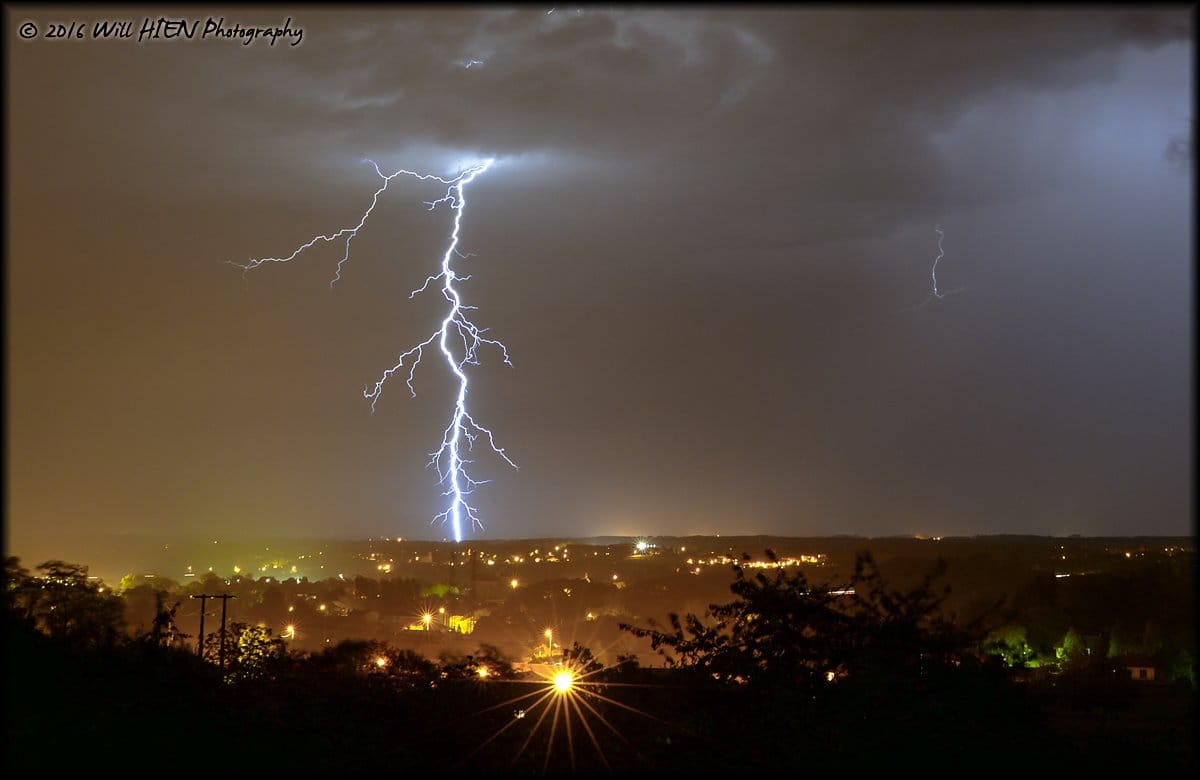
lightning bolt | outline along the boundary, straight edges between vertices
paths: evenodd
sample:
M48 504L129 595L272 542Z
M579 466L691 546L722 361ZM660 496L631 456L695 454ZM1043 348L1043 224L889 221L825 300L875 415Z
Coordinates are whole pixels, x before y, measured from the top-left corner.
M464 519L482 528L477 509L466 500L477 487L490 481L474 479L465 468L473 461L463 455L472 451L478 438L485 438L490 449L513 468L518 466L496 442L492 431L478 423L467 408L469 381L465 368L469 365L479 365L479 348L486 345L498 348L506 364L512 365L505 344L484 335L489 329L478 327L465 313L478 308L464 304L456 283L468 281L471 275L459 275L451 265L454 258L470 258L458 250L462 219L466 205L466 186L487 170L494 160L489 159L465 170L452 179L402 169L386 176L372 160L365 160L383 180L357 224L328 234L317 235L286 256L251 259L246 264L230 263L246 273L267 263L287 263L319 243L343 242L343 250L330 283L331 288L340 279L343 267L349 260L351 242L363 227L391 182L402 174L423 181L436 181L447 187L445 196L425 203L430 211L445 203L453 212L452 229L438 273L428 276L422 285L409 294L410 299L440 282L441 293L450 306L441 324L428 338L401 354L395 365L385 371L377 382L363 391L364 398L370 400L373 414L387 380L409 362L406 383L411 395L417 396L413 384L416 367L424 356L424 351L435 343L459 383L450 421L444 432L440 446L430 454L429 465L438 473L438 484L447 486L442 495L449 499L448 506L430 522L449 521L456 542L462 539ZM454 352L461 344L461 358Z
M935 230L938 234L938 255L935 259L931 270L932 284L932 295L940 299L945 296L939 292L936 273L939 261L944 257L944 251L942 245L942 241L944 237L944 233L939 226L935 226Z
M920 310L931 301L935 299L943 299L961 291L966 287L958 287L942 292L939 288L937 277L938 263L946 256L942 245L944 234L940 226L934 226L938 236L938 254L933 263L931 270L932 289L929 295L918 305L904 309L904 311L913 311Z

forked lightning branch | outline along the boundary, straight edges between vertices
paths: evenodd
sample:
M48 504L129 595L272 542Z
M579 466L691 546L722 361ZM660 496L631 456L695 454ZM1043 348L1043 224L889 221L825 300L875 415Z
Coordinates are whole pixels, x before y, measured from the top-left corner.
M437 272L428 276L422 285L410 293L410 298L433 287L440 290L449 307L439 327L426 339L400 354L395 365L385 371L375 383L363 391L373 413L387 381L407 365L406 385L415 398L414 374L427 349L437 348L457 382L457 392L451 414L440 445L431 453L429 465L438 473L438 484L443 486L448 505L433 518L433 522L443 521L449 523L455 541L462 541L464 520L472 527L483 527L477 509L467 499L476 489L488 481L473 478L467 470L474 445L482 438L493 452L515 469L516 464L496 442L492 431L480 424L470 413L468 407L469 387L468 366L479 365L479 349L486 345L498 350L505 363L511 365L506 347L499 341L486 336L487 330L476 325L466 313L477 307L465 304L456 283L467 281L471 277L456 273L453 260L467 258L458 249L463 216L466 210L466 187L490 167L493 161L489 159L464 170L451 179L401 169L385 175L374 162L366 160L383 180L357 224L326 235L317 235L286 256L252 259L245 264L231 263L247 272L265 264L290 262L306 251L321 243L340 243L343 250L330 283L331 287L339 280L344 266L349 261L351 242L364 226L392 181L401 175L445 185L447 189L442 197L425 203L431 211L444 204L453 212L452 229Z

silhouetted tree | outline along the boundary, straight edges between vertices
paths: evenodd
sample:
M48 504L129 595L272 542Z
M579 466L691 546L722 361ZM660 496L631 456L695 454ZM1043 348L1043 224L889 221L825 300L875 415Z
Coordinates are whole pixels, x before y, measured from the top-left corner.
M179 629L176 623L176 615L181 602L177 601L167 608L164 604L164 592L156 592L156 609L149 633L145 637L150 644L163 647L182 648L190 636Z
M5 608L18 620L34 627L51 638L67 644L83 647L110 647L122 639L124 602L101 585L88 579L87 567L56 560L47 561L37 566L33 576L21 568L16 558L5 558Z
M512 661L495 646L488 644L481 644L475 654L474 658L477 668L486 668L488 678L501 679L510 679L518 676L513 667Z
M616 663L610 668L619 675L629 674L637 671L640 667L640 662L636 654L631 653L629 654L618 654L616 658Z
M390 655L389 680L399 689L418 688L427 688L435 686L439 677L439 671L436 664L423 656L411 650L405 649L395 651Z
M583 675L592 675L605 669L604 664L599 661L588 647L581 645L574 641L571 647L563 650L563 659L564 663L574 669L576 673Z
M770 574L759 572L749 577L742 566L734 565L733 602L710 606L704 616L670 614L670 631L622 624L620 628L649 641L671 667L692 669L707 679L730 683L773 686L777 689L812 693L824 689L833 679L846 676L922 676L931 667L958 664L970 649L974 635L956 626L940 610L949 589L936 590L935 581L945 573L945 563L939 563L916 587L904 591L887 587L871 555L862 552L857 559L854 574L844 583L811 584L803 572L777 568ZM768 560L778 560L772 551L767 550Z
M704 678L730 683L782 683L809 690L825 681L827 672L841 664L841 647L850 618L833 604L839 597L830 585L812 585L801 571L790 572L780 566L771 576L761 572L749 576L741 565L733 565L735 579L730 589L737 598L729 603L710 605L704 616L669 614L670 631L621 624L621 629L650 640L651 647L663 656L668 666L693 670ZM768 559L775 560L773 552L767 551Z
M998 602L969 624L961 627L942 611L942 606L950 591L949 585L938 588L936 582L946 573L946 562L940 559L915 587L905 590L892 588L887 585L872 557L866 552L857 557L849 603L846 608L851 620L844 628L849 652L843 658L843 671L852 676L920 677L926 675L932 666L947 667L961 664L966 656L973 656L972 647L984 636L983 627L998 606Z
M233 622L226 628L225 645L225 669L227 679L241 681L266 679L273 675L287 657L286 645L282 639L272 635L272 631L266 626ZM219 630L206 635L204 642L204 658L213 663L219 663L221 639Z
M313 654L309 660L309 667L323 672L351 676L386 671L390 663L390 649L385 643L376 641L347 639ZM383 659L383 663L379 664L379 659Z
M458 656L448 652L442 653L439 658L441 665L441 677L445 679L490 678L507 679L515 676L511 661L497 648L491 645L482 644L475 653L464 656Z
M33 620L31 609L30 578L29 571L20 566L19 558L7 555L4 559L3 606L6 616L23 623L32 624Z

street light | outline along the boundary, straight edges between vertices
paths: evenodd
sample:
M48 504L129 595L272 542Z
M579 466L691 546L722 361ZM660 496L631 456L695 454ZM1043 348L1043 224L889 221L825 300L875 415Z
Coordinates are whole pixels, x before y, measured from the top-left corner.
M554 688L556 693L561 694L566 694L572 689L574 681L574 676L572 672L566 670L556 673L553 679Z
M547 639L547 661L551 659L553 652L553 644L552 640L553 632L551 628L547 628L544 632L544 635Z

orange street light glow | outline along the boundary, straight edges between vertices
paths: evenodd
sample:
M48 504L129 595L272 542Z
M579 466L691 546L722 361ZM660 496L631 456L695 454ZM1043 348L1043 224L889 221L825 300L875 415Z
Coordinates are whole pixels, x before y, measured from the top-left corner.
M555 691L559 694L565 694L571 691L574 683L574 675L569 671L561 671L554 675L553 682Z

